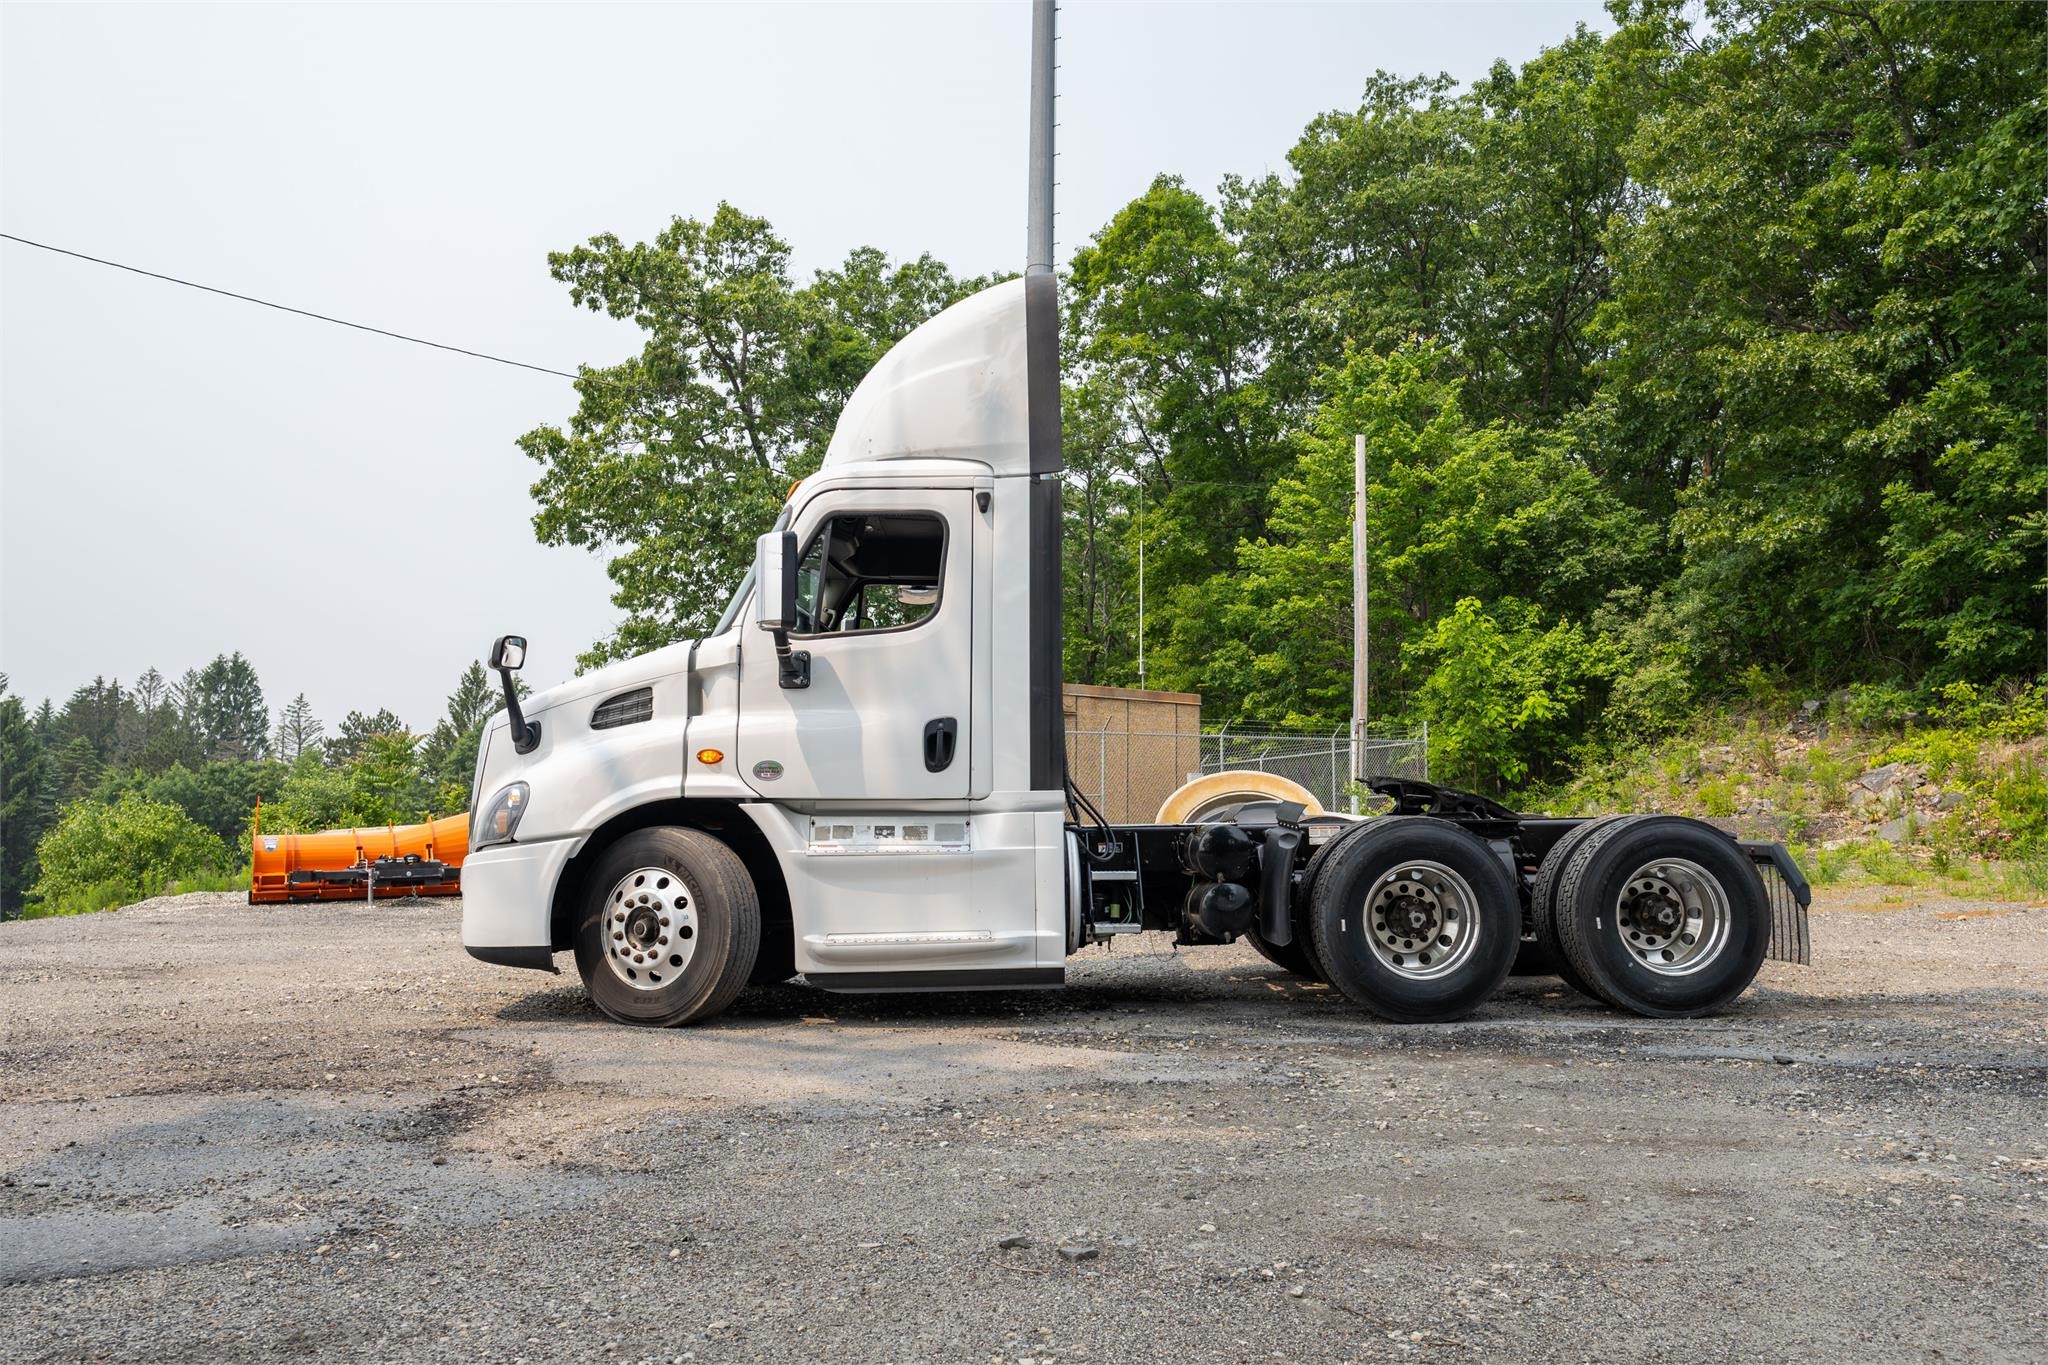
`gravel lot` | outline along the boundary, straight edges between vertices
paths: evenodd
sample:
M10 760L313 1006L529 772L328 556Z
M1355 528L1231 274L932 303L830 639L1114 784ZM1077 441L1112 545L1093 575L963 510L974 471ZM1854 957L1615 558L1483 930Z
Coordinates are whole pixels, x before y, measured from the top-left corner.
M747 994L730 1016L688 1031L627 1030L600 1019L573 980L474 964L457 945L458 902L252 909L233 897L190 896L77 919L0 924L0 1357L12 1360L277 1358L946 1361L1340 1360L2040 1360L2048 1356L2048 910L1867 891L1828 897L1815 919L1817 968L1771 966L1735 1012L1703 1022L1650 1022L1609 1013L1543 979L1520 980L1473 1021L1391 1028L1235 949L1176 953L1154 936L1076 958L1064 993L847 998L790 986Z

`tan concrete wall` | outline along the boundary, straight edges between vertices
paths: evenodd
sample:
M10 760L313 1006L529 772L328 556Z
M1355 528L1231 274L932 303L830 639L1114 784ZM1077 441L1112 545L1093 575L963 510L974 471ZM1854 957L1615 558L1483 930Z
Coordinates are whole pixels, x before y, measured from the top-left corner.
M1193 694L1069 684L1062 688L1070 775L1076 786L1100 806L1105 817L1115 823L1150 822L1167 796L1199 770L1201 697Z

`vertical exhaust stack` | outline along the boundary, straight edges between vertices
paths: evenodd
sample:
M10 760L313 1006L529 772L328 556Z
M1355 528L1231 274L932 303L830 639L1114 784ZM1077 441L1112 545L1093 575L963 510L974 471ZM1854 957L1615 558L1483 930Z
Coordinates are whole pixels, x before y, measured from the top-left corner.
M1054 269L1053 213L1055 116L1054 112L1055 74L1056 8L1051 0L1032 0L1032 25L1027 253L1026 276L1051 275Z
M1054 272L1054 127L1056 12L1053 0L1032 0L1032 25L1026 291L1026 343L1029 453L1032 480L1029 505L1030 584L1030 780L1033 791L1062 791L1066 780L1061 686L1063 667L1062 598L1062 455L1057 288Z

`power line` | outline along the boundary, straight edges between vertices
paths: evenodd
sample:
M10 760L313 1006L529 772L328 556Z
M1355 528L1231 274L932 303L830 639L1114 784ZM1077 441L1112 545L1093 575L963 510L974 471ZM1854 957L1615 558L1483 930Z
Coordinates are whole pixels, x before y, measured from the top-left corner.
M0 238L47 251L281 311L390 338L573 380L580 377L576 374L395 332L286 305L105 259L57 246L1 232Z

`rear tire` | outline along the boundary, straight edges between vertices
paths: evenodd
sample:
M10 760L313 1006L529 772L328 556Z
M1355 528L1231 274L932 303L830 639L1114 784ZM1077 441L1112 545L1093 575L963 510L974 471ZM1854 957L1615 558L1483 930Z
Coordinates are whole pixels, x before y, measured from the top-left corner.
M1752 983L1767 952L1769 917L1763 886L1746 853L1731 839L1711 827L1681 816L1627 816L1602 822L1572 852L1558 881L1555 925L1564 957L1598 997L1621 1009L1652 1017L1690 1017L1717 1011Z
M1584 841L1616 817L1597 818L1575 827L1558 840L1543 860L1531 894L1531 907L1535 933L1532 958L1535 964L1530 974L1554 973L1581 995L1601 999L1567 958L1560 944L1556 924L1557 891L1566 865Z
M1261 956L1274 965L1296 976L1320 982L1327 982L1327 976L1314 956L1311 944L1301 929L1297 928L1292 942L1285 946L1274 945L1263 939L1255 929L1245 933L1245 939Z
M1520 938L1520 900L1506 870L1483 840L1453 825L1426 817L1384 817L1342 841L1316 879L1309 909L1315 952L1331 984L1356 1003L1394 1022L1438 1022L1460 1018L1474 1011L1500 987L1514 961Z
M608 1016L623 1023L668 1026L704 1019L727 1008L749 980L762 936L756 891L741 859L723 843L697 830L659 826L632 832L604 851L584 885L575 941L575 961L594 1002Z

